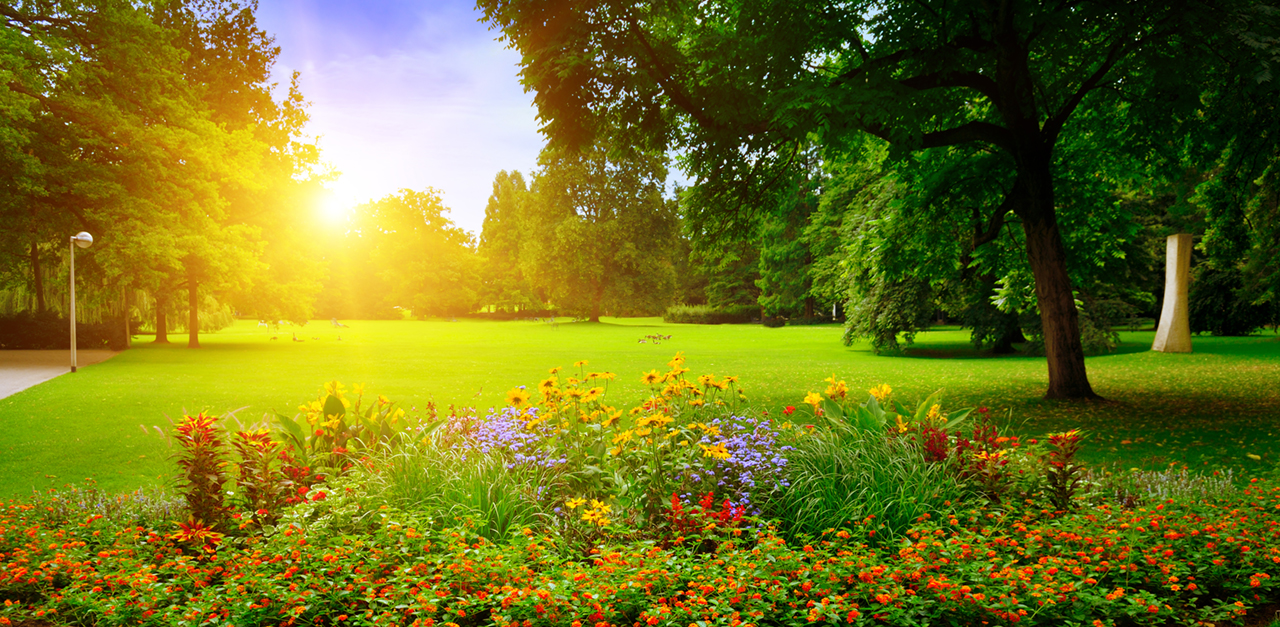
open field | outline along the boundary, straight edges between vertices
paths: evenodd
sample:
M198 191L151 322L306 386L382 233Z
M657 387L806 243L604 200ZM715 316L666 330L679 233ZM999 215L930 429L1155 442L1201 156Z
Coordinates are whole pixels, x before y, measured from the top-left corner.
M823 387L822 379L834 373L859 391L883 382L892 385L896 398L911 403L940 388L946 389L945 408L981 405L1012 412L1015 432L1035 435L1079 426L1090 434L1085 460L1157 467L1171 461L1253 469L1275 467L1280 457L1280 339L1270 334L1241 338L1195 337L1196 354L1170 355L1149 352L1152 332L1123 333L1119 352L1089 359L1091 381L1108 402L1079 404L1040 401L1047 376L1043 359L1024 357L989 358L973 354L964 331L944 330L921 334L907 356L875 357L866 344L843 347L838 326L788 327L667 325L655 318L583 323L448 321L353 322L340 330L321 320L298 330L296 343L288 326L276 334L246 321L201 339L204 349L186 350L184 336L171 336L172 346L155 346L143 335L132 349L113 359L0 400L0 497L94 477L104 490L124 489L166 481L171 469L166 442L151 426L166 427L184 411L234 411L244 425L256 424L271 409L292 415L299 404L315 398L324 382L366 383L368 393L383 394L407 407L472 405L484 408L502 404L506 390L517 385L536 385L549 368L588 359L587 369L618 373L609 395L617 404L639 400L645 391L638 376L651 369L662 369L675 351L684 351L692 374L737 375L754 406L774 412ZM638 340L653 334L672 335L657 346Z

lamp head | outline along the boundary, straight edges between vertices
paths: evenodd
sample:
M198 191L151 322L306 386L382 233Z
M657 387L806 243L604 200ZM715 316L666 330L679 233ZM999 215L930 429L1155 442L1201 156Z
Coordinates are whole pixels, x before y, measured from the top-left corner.
M82 231L71 238L76 245L81 248L87 248L93 244L93 236L87 232Z

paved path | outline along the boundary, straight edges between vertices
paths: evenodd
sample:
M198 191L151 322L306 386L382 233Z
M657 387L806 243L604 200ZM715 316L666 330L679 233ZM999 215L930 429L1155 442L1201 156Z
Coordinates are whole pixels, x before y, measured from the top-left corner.
M70 372L70 357L69 350L0 350L0 398L6 397L32 386ZM79 368L104 361L119 353L115 351L82 349L77 351L78 363Z

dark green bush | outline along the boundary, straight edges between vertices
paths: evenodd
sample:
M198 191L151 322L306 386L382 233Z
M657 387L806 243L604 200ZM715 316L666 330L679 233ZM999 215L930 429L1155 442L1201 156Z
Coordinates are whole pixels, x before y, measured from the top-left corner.
M1267 307L1253 304L1245 293L1242 272L1237 268L1221 269L1207 267L1199 270L1190 287L1188 302L1190 330L1194 333L1209 332L1217 336L1242 336L1249 335L1269 321Z
M0 317L0 349L14 350L19 349L45 350L70 349L69 321L51 312L40 314L22 312L11 316ZM77 347L81 349L100 349L123 350L128 346L122 320L115 319L100 323L77 323Z
M749 323L758 318L759 307L750 305L741 305L718 308L707 305L677 305L668 308L662 317L665 323L710 324L738 324Z

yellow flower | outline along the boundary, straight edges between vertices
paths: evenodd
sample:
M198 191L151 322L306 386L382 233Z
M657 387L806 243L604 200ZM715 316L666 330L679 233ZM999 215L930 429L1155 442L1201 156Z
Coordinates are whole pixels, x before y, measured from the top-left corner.
M653 426L660 427L673 422L674 419L664 414L654 414L656 415L647 416L637 421L637 425L640 427L648 427Z
M558 381L557 377L553 376L549 378L542 381L539 385L539 389L545 392L545 391L549 389L553 389L557 387Z
M695 407L700 407L704 405L705 401L701 399L693 399L688 402L689 405Z
M714 384L715 380L715 376L710 374L706 374L698 377L698 382L705 387L710 387Z
M528 401L530 396L527 390L523 389L523 387L517 387L507 392L507 399L509 404L514 407L523 407Z
M586 503L586 499L580 498L574 498L566 500L565 505L570 509L576 509L580 507Z
M940 421L945 419L940 410L940 406L941 405L937 404L932 405L927 414L927 419L933 421Z
M642 376L641 381L647 385L652 385L662 381L662 375L655 370L652 370Z
M353 388L353 393L358 396L362 395L365 388L365 383L358 383Z
M635 430L636 435L640 437L644 437L649 435L651 433L651 429L647 427L640 427Z
M596 499L592 499L590 505L593 510L599 511L603 513L607 513L611 512L611 507Z
M577 388L569 388L565 393L571 400L576 401L581 400L585 393L581 390Z
M901 415L896 415L897 428L900 433L904 433L908 430L908 426L903 422Z
M616 379L616 374L611 372L604 372L602 373L598 373L598 378L603 379L609 381Z
M978 452L974 455L976 459L984 462L997 460L1005 454L1005 450L1001 449L990 453L983 451Z
M727 459L731 456L722 442L721 443L710 446L699 444L702 449L705 457L711 457L715 459Z
M612 443L616 445L620 445L629 441L630 441L633 432L631 430L627 430L617 435L612 438Z
M833 400L843 399L847 394L848 389L846 382L842 380L837 381L834 374L823 381L830 383L826 390L826 395Z
M583 367L588 364L587 360L580 360L574 363L574 367L578 367L579 368Z
M886 384L881 384L868 390L869 394L877 399L878 402L882 403L889 397L892 392L892 388Z
M679 351L668 364L671 368L676 369L680 367L685 362L685 358L683 355L683 351Z
M726 376L723 380L725 383L730 384L737 383L739 377L735 376Z
M610 407L605 407L604 410L609 413L607 418L602 423L602 425L607 427L615 424L622 417L622 410L616 410Z
M609 524L610 520L599 511L593 510L584 512L582 519L583 520L601 527Z
M555 367L548 370L551 375L556 375L563 368L559 367Z
M823 399L818 393L814 392L809 392L805 398L803 402L812 406L816 409L821 403Z

